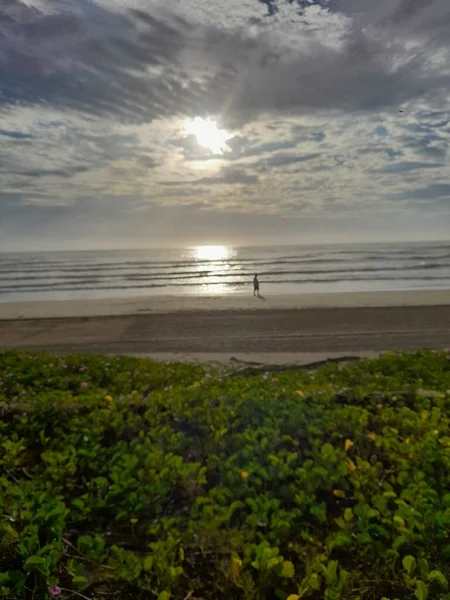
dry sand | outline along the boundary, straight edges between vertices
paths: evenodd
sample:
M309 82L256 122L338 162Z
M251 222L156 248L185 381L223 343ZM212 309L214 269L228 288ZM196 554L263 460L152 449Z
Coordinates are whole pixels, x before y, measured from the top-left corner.
M296 363L302 364L345 356L372 356L388 350L441 349L450 346L450 292L409 292L405 293L301 295L288 297L273 297L265 301L246 297L190 298L157 298L133 300L0 304L0 348L32 349L59 352L90 352L143 355L164 360L206 360L224 362L234 359L246 362L275 364Z

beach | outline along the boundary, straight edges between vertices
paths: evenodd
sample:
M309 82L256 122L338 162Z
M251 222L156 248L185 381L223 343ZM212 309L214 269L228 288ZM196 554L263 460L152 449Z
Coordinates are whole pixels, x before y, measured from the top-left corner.
M390 350L441 349L450 346L450 291L400 292L324 294L304 294L268 297L264 300L247 296L179 297L159 297L101 300L0 303L0 349L28 349L59 352L83 352L142 355L165 360L186 360L237 361L275 364L286 363L304 363L348 356L371 356Z

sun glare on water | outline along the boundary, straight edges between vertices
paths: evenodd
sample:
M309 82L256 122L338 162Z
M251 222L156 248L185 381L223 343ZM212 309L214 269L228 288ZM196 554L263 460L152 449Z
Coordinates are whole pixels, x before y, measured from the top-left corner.
M198 246L193 249L194 253L196 259L201 260L224 260L229 258L229 249L225 246L221 246Z
M217 122L208 119L204 119L200 117L196 117L196 118L185 121L184 126L184 130L186 134L195 136L200 145L209 149L214 154L222 154L227 147L226 144L227 140L232 136L225 130L218 128Z

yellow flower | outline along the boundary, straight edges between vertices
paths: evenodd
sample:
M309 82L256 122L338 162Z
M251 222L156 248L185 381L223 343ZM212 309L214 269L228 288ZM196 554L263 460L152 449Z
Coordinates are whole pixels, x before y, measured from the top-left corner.
M341 498L345 498L345 492L342 490L338 489L334 489L332 493L333 493L334 496Z
M410 439L408 438L406 438L404 442L406 445L410 445Z
M106 395L104 399L105 399L106 402L112 402L113 399L111 395Z
M350 460L347 462L347 466L350 472L354 472L356 469L357 468L355 464L352 460Z
M287 600L300 600L300 596L297 594L292 594L288 596Z
M246 471L242 471L241 474L240 473L242 479L247 479L249 477L249 473Z
M371 441L375 441L377 439L377 435L374 433L369 433L367 436L367 438Z
M242 565L242 561L238 558L236 557L232 557L231 564L231 568L233 576L236 577L239 575L239 572Z
M295 392L296 394L297 395L304 398L305 397L305 393L303 391L299 390L298 390Z
M347 451L354 445L352 441L348 439L346 439L345 442L345 450Z

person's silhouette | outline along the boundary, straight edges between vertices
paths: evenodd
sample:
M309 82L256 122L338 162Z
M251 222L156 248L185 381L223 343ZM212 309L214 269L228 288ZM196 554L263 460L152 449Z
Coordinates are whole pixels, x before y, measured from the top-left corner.
M256 273L253 280L254 294L254 296L259 296L259 283L258 276Z

